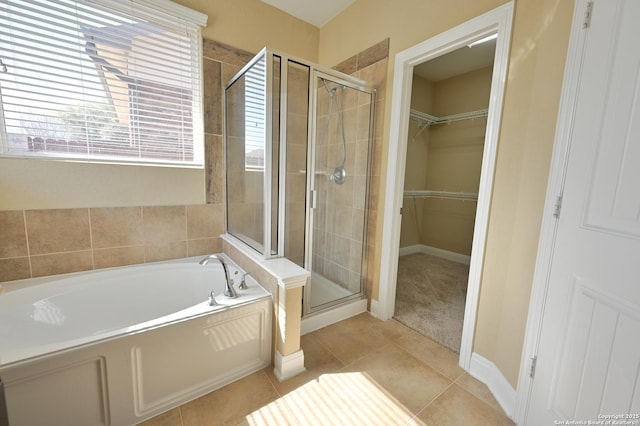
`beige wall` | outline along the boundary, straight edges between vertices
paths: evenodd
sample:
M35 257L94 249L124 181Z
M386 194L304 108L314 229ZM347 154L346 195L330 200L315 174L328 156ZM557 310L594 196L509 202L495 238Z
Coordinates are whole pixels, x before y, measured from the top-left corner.
M485 117L431 126L414 138L419 129L415 121L410 122L408 138L405 178L405 189L419 189L477 193L479 184L486 126ZM475 201L435 198L404 198L400 247L420 244L466 255L471 254L476 205ZM412 108L439 117L484 109L488 108L492 71L492 67L487 67L433 83L415 75L412 90Z
M405 178L405 189L426 189L427 171L428 148L430 139L430 131L429 127L418 134L423 123L419 123L415 120L410 120L409 124ZM411 108L428 114L433 114L434 83L424 78L414 74L412 83L411 102Z
M439 117L449 115L480 110L488 108L493 68L494 67L490 66L439 81L435 84L434 93L433 108L431 114ZM445 128L448 126L436 126L432 129ZM463 122L471 123L475 120L464 120Z
M108 207L195 204L204 203L204 172L200 169L169 168L165 167L116 165L66 162L41 160L0 158L0 210L45 209L75 208L82 207Z
M406 190L419 190L426 189L427 166L430 135L430 128L420 130L423 123L411 119L409 123L404 188ZM419 199L403 198L403 211L401 226L400 248L423 244L420 237L424 208L424 200ZM412 82L411 101L411 108L431 115L433 108L434 83L414 73Z
M460 192L478 193L486 127L486 118L477 118L432 126L430 130L430 143L427 164L426 189ZM421 239L422 244L465 255L471 254L476 205L474 201L430 198L424 200L423 225ZM439 117L484 109L488 108L491 83L492 67L487 67L437 82L434 87L433 107L432 114Z
M563 72L567 49L573 2L557 0L518 0L516 4L502 127L500 132L497 163L485 263L483 269L479 309L473 350L496 364L512 385L516 386L536 252ZM319 62L323 64L335 63L375 42L382 35L390 37L390 65L397 53L454 26L505 3L501 0L466 1L462 0L446 2L415 0L405 0L399 8L398 3L384 0L357 0L354 4L320 30ZM387 151L395 148L388 136L391 96L387 96L383 143ZM387 85L392 85L394 69L390 66ZM378 288L375 282L372 294L377 298ZM380 196L380 207L386 201ZM381 174L386 179L386 169Z
M404 0L400 2L387 0L357 0L340 14L320 29L320 41L318 60L320 64L329 66L340 62L346 58L376 43L382 38L390 37L390 49L389 53L391 69L395 54L422 41L505 3L505 0L452 0L448 1L428 0Z
M540 1L517 1L516 6L510 63L503 113L488 235L477 322L474 351L495 362L512 384L516 384L524 335L549 169L573 7L573 2L554 0Z
M175 2L199 11L208 15L208 25L203 31L203 37L211 39L251 52L257 52L266 46L273 49L314 62L318 61L319 32L318 28L299 19L285 13L259 0L174 0Z

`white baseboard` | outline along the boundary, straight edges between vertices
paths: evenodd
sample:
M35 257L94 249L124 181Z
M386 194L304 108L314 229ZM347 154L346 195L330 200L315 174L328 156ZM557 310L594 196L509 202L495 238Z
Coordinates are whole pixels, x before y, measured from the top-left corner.
M489 389L508 417L512 419L515 413L516 395L516 391L493 363L476 353L472 353L469 374L475 378L486 384Z
M401 247L399 250L399 255L403 256L411 254L420 253L428 254L459 263L470 265L470 256L461 254L438 248L420 244L412 245L413 246Z
M284 381L305 371L304 362L304 354L302 348L300 350L289 355L284 356L277 350L275 351L274 362L274 374L280 382Z
M375 317L379 319L382 319L381 310L381 306L379 301L372 299L371 298L370 307L370 314Z

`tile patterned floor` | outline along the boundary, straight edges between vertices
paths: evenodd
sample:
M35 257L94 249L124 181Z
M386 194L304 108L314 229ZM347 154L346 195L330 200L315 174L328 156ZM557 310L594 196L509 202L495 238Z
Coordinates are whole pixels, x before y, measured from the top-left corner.
M306 372L284 382L279 382L269 367L218 390L143 423L147 426L271 425L492 425L512 425L486 387L457 366L458 355L426 338L394 320L383 322L365 313L303 336L301 342L305 357Z

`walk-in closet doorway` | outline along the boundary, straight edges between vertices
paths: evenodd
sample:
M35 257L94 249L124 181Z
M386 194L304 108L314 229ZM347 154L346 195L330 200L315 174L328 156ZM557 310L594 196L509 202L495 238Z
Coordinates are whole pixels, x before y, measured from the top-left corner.
M455 352L460 350L470 260L484 146L497 34L495 33L446 54L416 66L413 71L405 169L401 228L394 318L420 333Z
M405 166L409 141L414 135L409 133L413 71L419 65L460 49L471 49L468 45L497 33L495 55L491 80L490 98L486 119L486 128L473 230L468 283L460 348L459 365L473 374L472 358L476 316L479 297L481 273L488 227L488 221L500 123L509 54L510 37L513 14L513 3L509 2L447 31L413 46L397 54L395 60L390 122L390 147L387 164L387 175L382 230L381 265L378 300L372 300L371 309L372 313L383 320L393 318L395 311L398 263L404 193Z

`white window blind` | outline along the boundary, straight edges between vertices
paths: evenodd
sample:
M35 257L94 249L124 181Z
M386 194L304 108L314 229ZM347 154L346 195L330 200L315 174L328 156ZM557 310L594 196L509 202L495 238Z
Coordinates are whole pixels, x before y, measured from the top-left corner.
M250 169L264 169L265 155L266 131L265 125L266 99L266 59L263 57L252 66L245 74L245 168Z
M182 17L166 10L183 8L168 1L152 2L141 0L3 0L0 4L0 69L1 156L58 158L88 161L150 163L200 167L203 163L203 139L201 103L201 42L199 25L206 22L206 16L189 10L180 10Z

